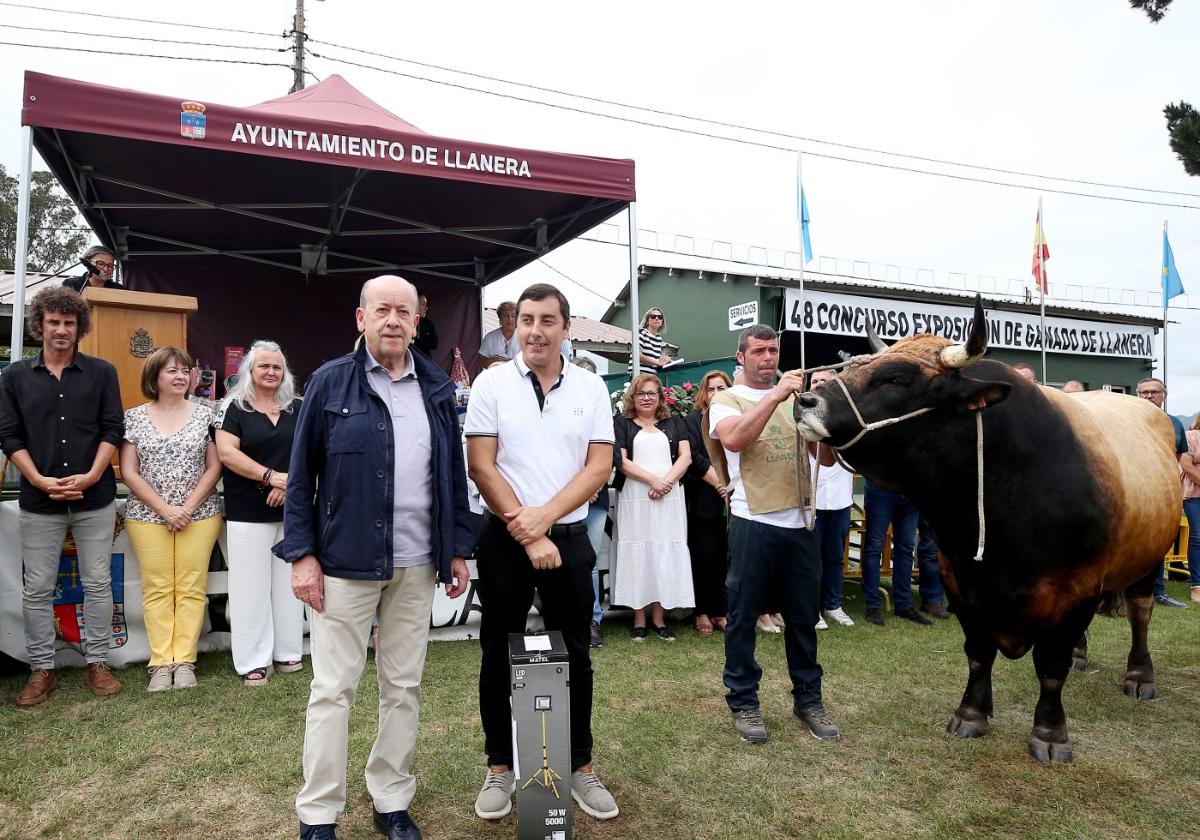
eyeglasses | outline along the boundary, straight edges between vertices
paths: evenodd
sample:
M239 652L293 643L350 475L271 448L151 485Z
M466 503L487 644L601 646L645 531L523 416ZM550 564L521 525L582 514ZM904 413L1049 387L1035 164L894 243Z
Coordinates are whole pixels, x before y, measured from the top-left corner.
M111 262L104 262L93 260L93 264L98 268L103 269L113 269L115 266L115 264Z
M1154 389L1156 390L1142 390L1137 392L1137 396L1157 396L1166 393L1162 390Z
M659 396L659 391L645 391L643 392L637 392L635 395L636 398L641 399L648 399L655 398Z
M663 314L653 313L647 316L649 320L664 320Z

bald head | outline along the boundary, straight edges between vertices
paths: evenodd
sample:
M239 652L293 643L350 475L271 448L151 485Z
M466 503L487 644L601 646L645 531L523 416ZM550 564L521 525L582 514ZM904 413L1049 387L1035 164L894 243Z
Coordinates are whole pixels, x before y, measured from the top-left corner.
M356 313L357 327L364 335L368 351L375 360L392 372L402 369L408 354L408 347L415 336L419 320L417 291L413 285L399 276L383 275L365 282L360 293L360 304Z
M365 281L360 290L359 308L365 308L369 296L373 289L386 287L390 290L400 291L405 290L412 295L414 308L418 302L418 293L415 286L403 278L396 275L382 275Z

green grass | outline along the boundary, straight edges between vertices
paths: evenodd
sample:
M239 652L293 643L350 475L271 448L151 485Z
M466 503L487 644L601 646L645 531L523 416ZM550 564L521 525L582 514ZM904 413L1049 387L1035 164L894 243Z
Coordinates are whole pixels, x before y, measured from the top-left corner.
M1119 691L1129 636L1125 621L1097 619L1091 627L1091 673L1071 675L1064 696L1077 758L1070 766L1038 766L1027 757L1025 745L1037 691L1030 660L997 662L992 733L980 740L958 741L942 731L963 689L966 668L956 621L925 628L890 619L886 627L833 628L820 634L826 704L845 733L840 744L818 743L792 719L781 637L759 634L763 707L772 740L754 747L735 740L723 699L721 637L700 638L686 625L677 625L678 643L628 641L628 620L606 623L606 647L596 653L595 765L622 807L619 819L599 824L575 810L575 833L582 838L820 838L901 837L1136 838L1196 836L1200 813L1200 607L1186 610L1157 609L1150 633L1160 696L1155 702L1132 702ZM77 670L64 671L64 685L42 707L18 710L12 702L22 678L0 679L0 837L254 838L295 836L294 796L298 786L308 674L276 675L265 689L246 689L234 678L228 654L202 655L197 691L146 695L142 669L122 672L127 691L110 699L93 698ZM479 650L474 641L430 645L417 760L418 792L411 810L429 839L514 837L513 816L496 825L475 819L472 806L484 768L475 696ZM374 735L375 689L373 664L368 664L351 722L348 807L339 824L342 838L371 837L370 804L361 775ZM859 590L850 586L850 613L861 619ZM1186 589L1172 583L1172 594L1186 598Z

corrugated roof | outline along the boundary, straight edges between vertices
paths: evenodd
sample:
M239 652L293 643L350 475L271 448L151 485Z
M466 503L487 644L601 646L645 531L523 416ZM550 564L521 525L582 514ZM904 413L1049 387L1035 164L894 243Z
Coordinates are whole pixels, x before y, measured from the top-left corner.
M571 320L570 335L573 342L613 345L628 348L631 340L631 334L629 330L582 316L574 315ZM485 335L500 326L495 308L486 308L483 314L483 330Z

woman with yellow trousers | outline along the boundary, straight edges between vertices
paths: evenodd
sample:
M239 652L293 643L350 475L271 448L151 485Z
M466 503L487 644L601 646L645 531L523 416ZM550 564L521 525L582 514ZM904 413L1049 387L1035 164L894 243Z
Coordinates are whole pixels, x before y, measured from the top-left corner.
M195 665L206 605L207 574L212 550L221 526L221 499L214 492L222 468L209 432L215 412L187 399L192 363L186 351L168 346L152 352L142 368L141 391L150 401L125 412L125 437L120 450L121 476L131 493L125 513L130 539L141 569L144 621L150 648L148 692L196 687Z

